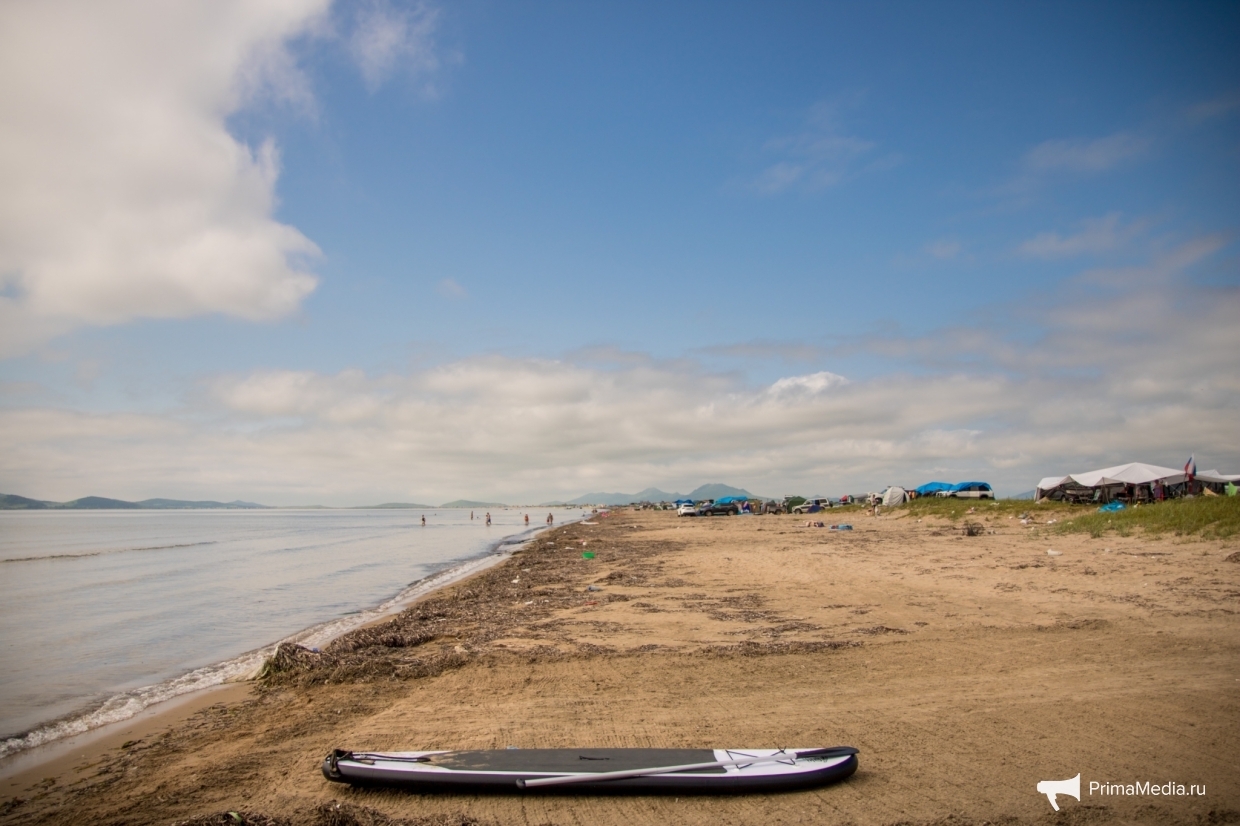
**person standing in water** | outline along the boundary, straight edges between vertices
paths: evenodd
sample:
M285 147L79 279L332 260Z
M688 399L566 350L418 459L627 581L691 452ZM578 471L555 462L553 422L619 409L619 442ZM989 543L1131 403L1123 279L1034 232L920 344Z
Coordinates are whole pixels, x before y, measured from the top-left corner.
M425 515L421 515L421 524L424 528L426 524L426 520Z
M529 524L529 515L525 513L524 518L524 522L527 527Z
M553 515L549 512L546 519L546 523L549 527L553 524Z
M474 515L474 511L471 510L470 518L472 522L472 519L473 521L475 517Z
M486 526L490 526L491 524L491 516L489 512L487 512L485 516L485 520Z

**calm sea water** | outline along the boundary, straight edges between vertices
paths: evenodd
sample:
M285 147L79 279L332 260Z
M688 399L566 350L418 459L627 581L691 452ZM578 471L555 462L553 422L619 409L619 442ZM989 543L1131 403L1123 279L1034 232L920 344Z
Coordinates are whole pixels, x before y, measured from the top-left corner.
M522 511L496 509L491 527L465 510L76 511L0 511L0 756L132 716L155 702L252 673L279 640L291 639L313 646L386 612L448 580L501 559L507 543L519 542L526 531ZM543 528L547 511L530 511L531 529ZM556 511L557 524L573 512Z

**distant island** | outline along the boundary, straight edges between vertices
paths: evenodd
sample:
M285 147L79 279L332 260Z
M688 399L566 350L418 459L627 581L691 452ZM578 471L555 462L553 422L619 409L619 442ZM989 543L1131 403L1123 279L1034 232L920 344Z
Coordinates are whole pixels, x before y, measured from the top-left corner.
M497 508L508 507L503 503L475 501L462 499L446 503L440 506L443 508Z
M135 502L96 496L89 496L65 502L39 500L11 494L0 494L0 509L16 510L77 509L266 509L265 505L237 500L230 502L180 500L161 498L155 498Z

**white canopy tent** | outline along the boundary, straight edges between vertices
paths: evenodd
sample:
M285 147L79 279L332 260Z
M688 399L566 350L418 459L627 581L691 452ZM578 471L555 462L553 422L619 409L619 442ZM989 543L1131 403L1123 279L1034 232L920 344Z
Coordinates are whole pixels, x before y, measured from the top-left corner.
M1228 482L1236 482L1240 481L1240 474L1223 474L1216 470L1209 470L1197 473L1194 478L1201 481L1213 483L1224 484Z
M1185 482L1188 478L1182 469L1173 469L1142 463L1130 463L1122 465L1060 477L1045 477L1038 483L1035 498L1040 499L1049 491L1064 485L1074 485L1089 488L1111 485L1134 485L1151 484L1156 481L1160 481L1165 485L1173 485ZM1205 479L1205 474L1197 474L1196 478L1205 481L1226 481L1219 479Z

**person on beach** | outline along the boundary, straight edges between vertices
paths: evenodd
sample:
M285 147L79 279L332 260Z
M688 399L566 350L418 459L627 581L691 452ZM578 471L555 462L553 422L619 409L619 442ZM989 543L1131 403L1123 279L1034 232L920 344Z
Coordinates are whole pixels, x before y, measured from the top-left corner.
M529 517L528 513L524 515L524 522L527 527L529 524Z
M489 512L487 512L485 516L485 522L486 526L490 526L491 524L491 516Z
M549 526L553 525L553 515L549 512L546 519L546 524Z

